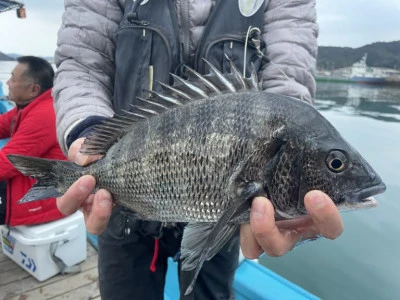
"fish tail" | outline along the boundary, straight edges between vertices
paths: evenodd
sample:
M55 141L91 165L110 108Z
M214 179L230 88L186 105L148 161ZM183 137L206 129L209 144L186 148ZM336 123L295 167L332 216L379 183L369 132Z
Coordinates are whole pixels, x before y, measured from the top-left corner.
M70 162L59 160L53 160L33 157L11 154L6 156L14 166L17 169L24 175L38 180L27 193L18 203L23 203L28 202L61 196L62 194L57 188L67 172L69 174L68 169L74 168L75 165Z

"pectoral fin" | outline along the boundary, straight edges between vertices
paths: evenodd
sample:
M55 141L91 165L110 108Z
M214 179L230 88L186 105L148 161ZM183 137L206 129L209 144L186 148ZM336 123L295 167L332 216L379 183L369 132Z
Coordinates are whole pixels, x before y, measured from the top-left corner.
M193 277L189 285L186 290L185 295L189 294L193 289L196 279L203 264L207 260L209 260L221 249L237 230L238 226L237 224L228 224L224 226L218 222L217 224L211 223L190 223L185 228L181 248L182 271L193 271L191 275Z
M217 223L189 223L185 228L181 248L182 271L189 271L193 270L192 275L193 277L188 287L187 287L185 295L189 294L192 290L200 270L204 262L210 260L226 243L235 233L240 225L232 222L232 221L240 215L246 212L249 207L250 200L260 193L259 185L251 183L233 203L237 204L228 209L220 218Z

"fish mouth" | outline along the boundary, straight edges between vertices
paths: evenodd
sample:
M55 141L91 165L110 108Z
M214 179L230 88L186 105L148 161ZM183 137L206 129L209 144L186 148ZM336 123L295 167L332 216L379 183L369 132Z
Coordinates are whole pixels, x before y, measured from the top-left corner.
M347 195L343 195L340 199L339 205L338 203L337 206L340 211L346 211L372 208L378 206L378 203L373 196L382 193L386 190L386 185L382 182L378 183L380 184L374 186L357 191Z

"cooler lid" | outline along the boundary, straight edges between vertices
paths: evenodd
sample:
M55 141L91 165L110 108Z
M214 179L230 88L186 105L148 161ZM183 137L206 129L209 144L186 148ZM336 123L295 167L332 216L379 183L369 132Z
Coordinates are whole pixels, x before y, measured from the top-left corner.
M43 224L35 225L27 225L17 226L11 227L11 231L15 231L27 237L31 237L32 238L37 237L50 236L66 230L71 227L74 227L81 223L82 223L84 227L84 220L83 213L79 210L74 213L64 218L54 221L48 222Z

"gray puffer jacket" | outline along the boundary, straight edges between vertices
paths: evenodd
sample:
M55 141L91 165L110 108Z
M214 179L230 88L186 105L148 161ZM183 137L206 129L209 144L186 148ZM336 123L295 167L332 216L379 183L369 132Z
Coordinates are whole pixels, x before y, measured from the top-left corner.
M58 47L55 54L55 62L58 68L56 75L53 93L57 118L57 130L58 138L64 152L67 153L65 141L68 134L73 127L88 116L112 116L114 112L112 106L114 74L115 65L114 60L115 42L114 35L123 16L124 0L65 0L65 11L62 24L58 34ZM315 92L315 82L313 78L313 74L316 62L318 27L316 21L315 0L266 0L266 8L264 19L263 37L267 47L267 55L272 63L263 65L259 74L263 90L300 98L311 103ZM186 5L189 9L190 35L190 54L193 55L215 1L211 0L176 0L176 6L179 17L182 6Z

